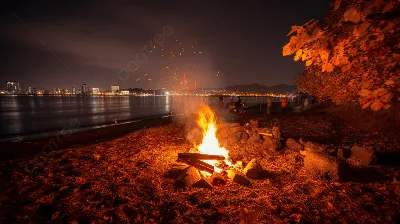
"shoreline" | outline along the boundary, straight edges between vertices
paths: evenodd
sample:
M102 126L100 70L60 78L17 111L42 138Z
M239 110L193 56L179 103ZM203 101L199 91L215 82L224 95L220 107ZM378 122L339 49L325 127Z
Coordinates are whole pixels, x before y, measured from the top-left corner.
M33 139L29 139L16 142L0 142L0 161L31 156L42 153L49 153L50 151L62 149L70 147L74 147L96 143L106 141L117 138L132 132L145 128L167 125L172 123L183 116L181 113L176 115L170 115L146 118L123 122L119 124L103 125L96 128L92 127L86 130L80 131L69 131L64 129L57 131L57 134L48 137Z

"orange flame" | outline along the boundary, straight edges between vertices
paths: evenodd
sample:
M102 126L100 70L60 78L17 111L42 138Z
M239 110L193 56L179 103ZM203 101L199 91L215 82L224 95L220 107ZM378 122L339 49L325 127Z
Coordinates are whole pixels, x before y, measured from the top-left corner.
M225 163L230 164L227 159L228 159L228 152L225 148L220 146L219 142L216 136L217 127L216 120L216 116L213 110L207 105L203 104L200 109L198 113L198 117L197 122L198 126L202 129L203 139L201 144L197 147L200 153L214 155L221 155L225 157ZM217 161L215 160L204 160L204 162L214 166L214 170L217 172L221 172L220 168L216 167Z

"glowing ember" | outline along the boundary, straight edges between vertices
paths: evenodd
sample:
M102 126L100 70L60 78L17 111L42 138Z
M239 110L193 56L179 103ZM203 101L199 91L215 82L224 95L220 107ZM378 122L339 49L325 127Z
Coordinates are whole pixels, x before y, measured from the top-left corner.
M228 152L225 148L220 146L218 140L216 136L217 126L216 121L216 117L214 111L207 105L203 104L198 114L199 117L197 121L198 126L202 129L203 139L201 144L197 147L200 153L214 155L221 155L225 157L225 162L228 166L231 163L227 160L228 158ZM218 162L217 160L204 160L204 162L214 166L214 170L217 172L221 172L221 169L216 166Z

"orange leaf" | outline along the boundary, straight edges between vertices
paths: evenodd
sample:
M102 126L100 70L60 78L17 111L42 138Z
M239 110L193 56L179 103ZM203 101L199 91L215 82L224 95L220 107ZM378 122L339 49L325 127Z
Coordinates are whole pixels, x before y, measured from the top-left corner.
M393 85L394 83L394 81L392 80L388 80L384 83L387 85Z
M288 34L287 36L289 36L295 32L299 33L298 34L302 32L304 30L303 26L292 26L291 30Z
M312 59L306 61L306 66L308 66L312 65L313 61Z
M335 0L334 5L334 10L335 12L338 8L339 9L341 2L341 0Z
M385 13L393 9L395 4L397 4L395 2L391 2L387 4L386 4L382 11L384 13Z
M370 106L373 101L370 101L366 103L362 106L362 109L364 109Z
M371 91L367 89L362 89L359 94L361 97L369 97L371 93Z
M297 51L296 52L294 59L296 61L298 61L301 57L302 53L302 49L300 49Z
M330 63L327 63L326 70L328 72L332 72L334 69L334 65Z
M354 23L358 23L360 21L361 17L360 13L354 8L353 7L349 8L344 14L344 17L345 21L350 21Z
M371 108L372 110L377 111L379 110L383 107L383 103L378 99L376 100L372 103Z

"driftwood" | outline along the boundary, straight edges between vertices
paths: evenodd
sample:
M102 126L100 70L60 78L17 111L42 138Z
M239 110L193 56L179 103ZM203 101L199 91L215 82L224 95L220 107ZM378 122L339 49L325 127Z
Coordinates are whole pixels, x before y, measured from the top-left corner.
M273 134L265 133L258 133L259 135L273 137L271 138L276 138ZM279 138L279 140L284 140L284 138Z
M178 160L225 160L225 157L220 155L212 155L196 153L178 153Z

